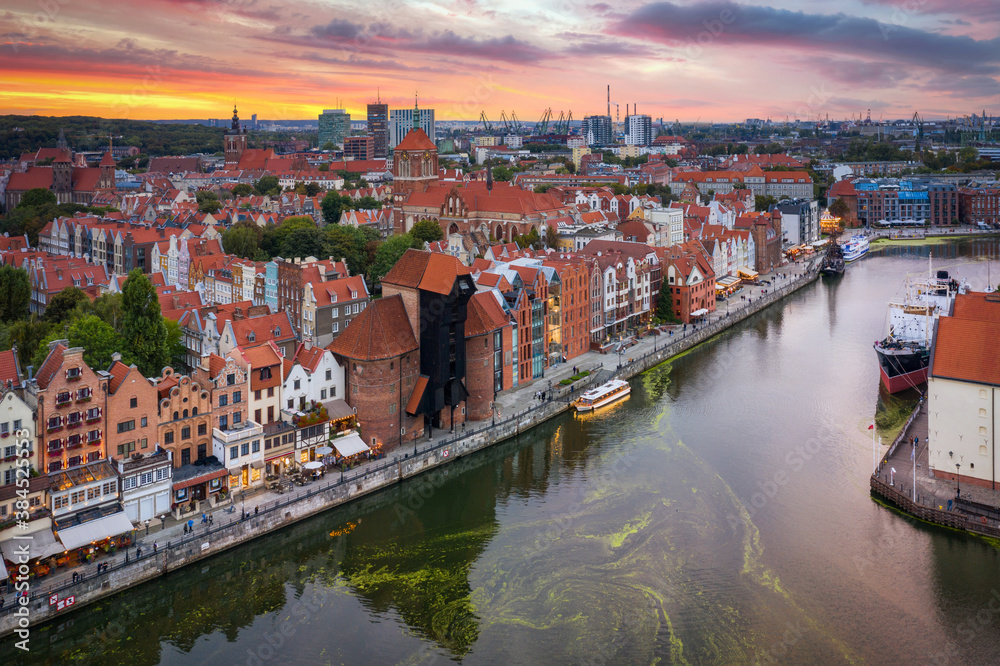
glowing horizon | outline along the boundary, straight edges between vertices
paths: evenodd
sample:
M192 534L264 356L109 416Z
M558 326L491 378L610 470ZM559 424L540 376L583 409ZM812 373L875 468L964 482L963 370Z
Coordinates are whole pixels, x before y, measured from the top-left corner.
M910 117L915 110L927 119L962 116L975 112L999 113L1000 85L1000 4L987 0L953 3L937 0L897 5L890 0L847 0L836 14L825 13L821 3L773 0L771 5L736 4L725 0L679 3L545 1L484 4L478 0L381 1L355 7L345 3L307 0L291 12L249 0L149 0L139 12L121 0L42 3L14 0L3 16L8 29L0 45L4 90L0 113L51 116L82 115L142 120L228 118L235 100L244 120L255 114L267 121L314 119L326 108L344 108L359 121L378 94L390 108L410 108L417 92L421 108L434 108L438 120L477 120L481 110L494 122L514 111L523 122L536 122L545 109L572 111L575 119L607 112L606 85L611 83L612 115L626 116L626 104L654 117L687 122L734 122L751 117L784 120L848 119L871 111L874 120Z

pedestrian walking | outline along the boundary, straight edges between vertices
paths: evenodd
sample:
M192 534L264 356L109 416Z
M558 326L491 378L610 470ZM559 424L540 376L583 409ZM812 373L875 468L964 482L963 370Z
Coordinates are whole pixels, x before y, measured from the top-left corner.
M202 521L201 519L202 524L207 524L207 517L206 513L203 512L202 515Z
M0 610L2 610L5 604L5 598L1 596L0 597Z
M138 547L136 553L137 551L137 559L141 559L141 547Z
M154 540L153 547L153 551L155 555L157 551L157 544Z
M255 516L258 515L259 510L259 506L255 506L254 510L254 514Z
M214 514L209 514L209 525L214 524Z

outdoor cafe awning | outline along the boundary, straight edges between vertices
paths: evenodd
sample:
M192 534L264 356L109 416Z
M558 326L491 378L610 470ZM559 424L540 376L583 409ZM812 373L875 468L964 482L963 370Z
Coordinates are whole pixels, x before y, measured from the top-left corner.
M113 514L59 531L59 538L67 551L98 541L129 532L134 528L124 511L121 511Z
M708 310L704 308L691 312L690 316L695 317L699 317L703 316L708 313Z
M349 457L369 450L369 448L358 434L351 434L334 440L333 445L342 457Z
M737 274L742 278L753 280L757 279L759 275L758 272L755 271L746 267L738 268Z
M31 539L10 539L0 543L0 552L4 558L13 562L17 562L18 548L28 543L29 557L32 560L48 557L66 550L62 543L56 538L51 529L47 528L30 534Z

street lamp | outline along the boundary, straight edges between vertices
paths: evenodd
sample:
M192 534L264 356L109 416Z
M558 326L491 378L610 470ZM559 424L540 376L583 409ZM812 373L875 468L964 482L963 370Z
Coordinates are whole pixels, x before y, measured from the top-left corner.
M956 480L957 484L956 491L956 499L960 498L960 476L959 472L960 468L960 463L956 463Z

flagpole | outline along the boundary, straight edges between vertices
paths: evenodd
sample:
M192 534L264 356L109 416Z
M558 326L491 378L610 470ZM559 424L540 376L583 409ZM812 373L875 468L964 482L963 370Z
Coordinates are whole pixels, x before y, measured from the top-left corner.
M916 464L915 460L916 456L916 446L913 446L911 453L911 455L913 466L913 477L912 479L913 483L912 498L915 505L916 502Z

